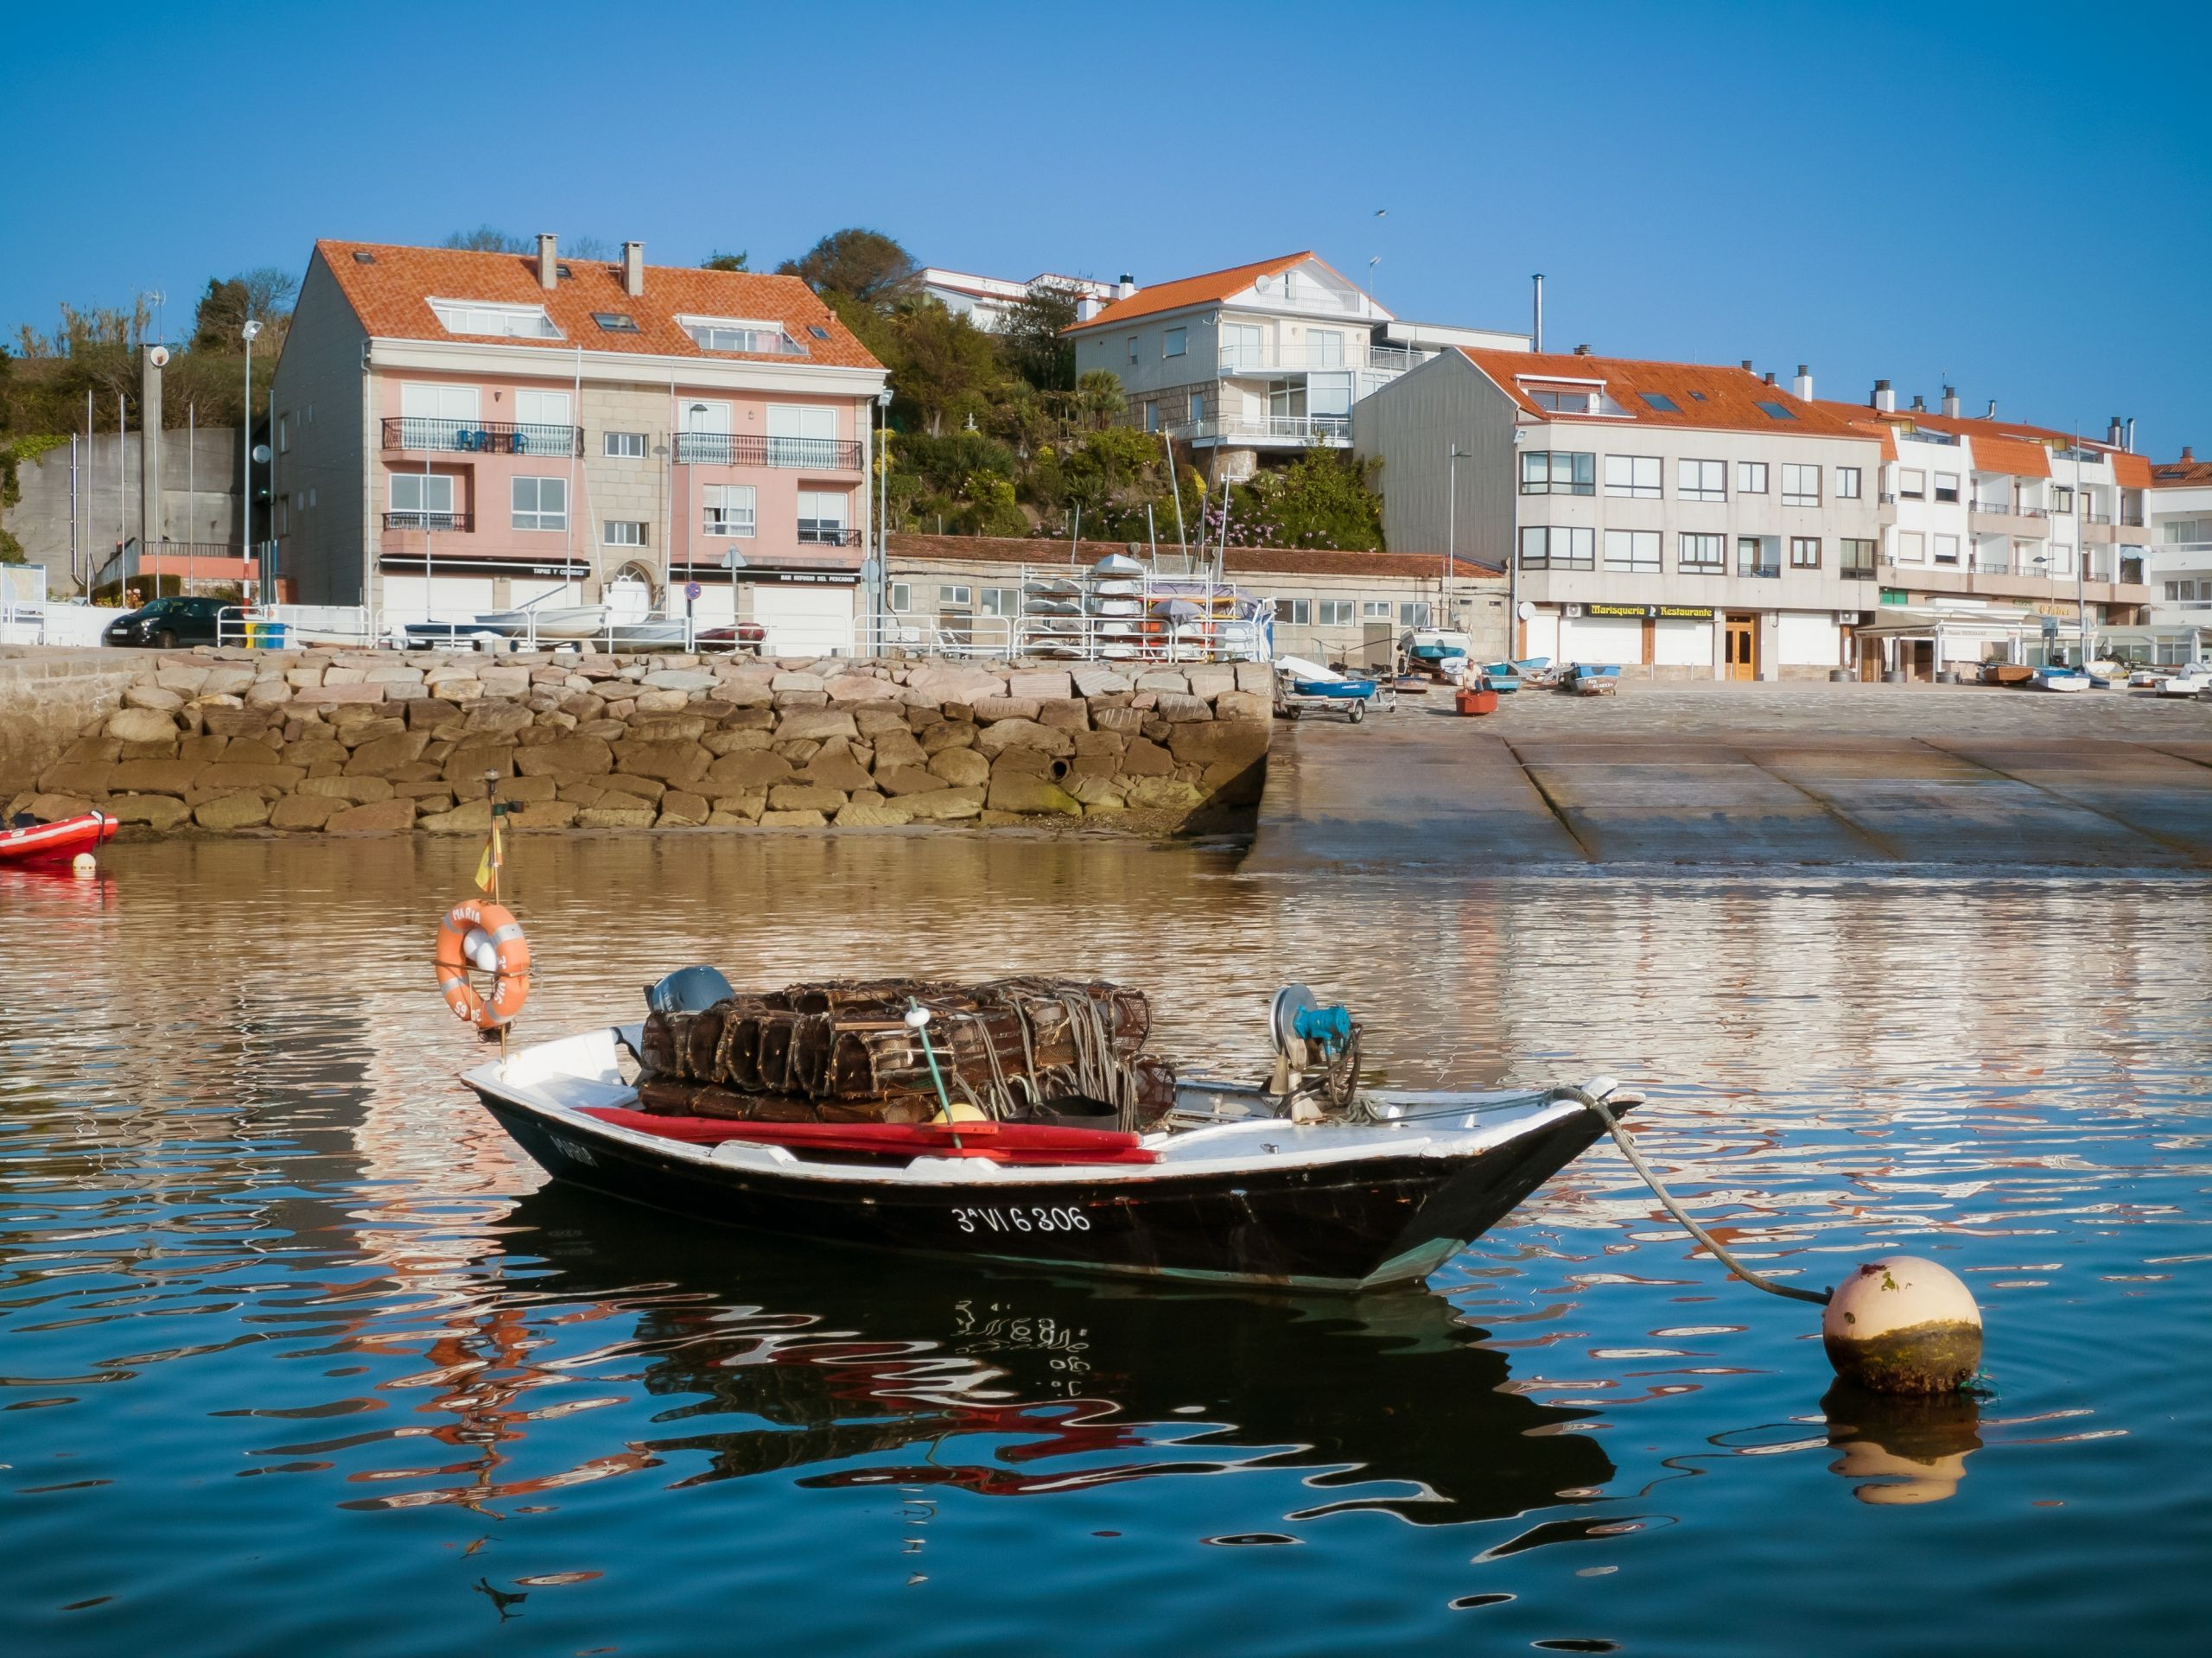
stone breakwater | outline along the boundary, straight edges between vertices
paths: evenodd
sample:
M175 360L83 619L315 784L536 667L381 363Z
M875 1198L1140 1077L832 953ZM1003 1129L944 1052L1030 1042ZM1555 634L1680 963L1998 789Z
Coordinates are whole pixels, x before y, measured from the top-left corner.
M486 774L521 829L1005 824L1096 818L1153 833L1179 827L1202 808L1255 805L1263 784L1272 705L1263 664L1145 669L1010 665L999 671L948 661L788 660L321 651L200 651L146 657L114 711L97 717L7 808L51 819L95 807L150 831L482 834L489 823Z

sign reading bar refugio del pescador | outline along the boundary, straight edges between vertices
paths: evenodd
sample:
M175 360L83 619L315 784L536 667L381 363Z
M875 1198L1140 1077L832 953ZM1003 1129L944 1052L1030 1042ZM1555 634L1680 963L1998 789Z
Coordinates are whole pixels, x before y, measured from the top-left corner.
M1709 620L1715 615L1713 607L1670 605L1633 605L1587 603L1584 606L1585 614L1593 617Z

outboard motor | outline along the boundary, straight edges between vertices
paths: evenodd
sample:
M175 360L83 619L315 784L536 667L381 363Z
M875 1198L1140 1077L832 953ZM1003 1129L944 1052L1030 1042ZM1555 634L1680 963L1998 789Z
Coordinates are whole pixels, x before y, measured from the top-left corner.
M677 970L646 988L644 992L650 1013L664 1014L702 1012L734 995L734 990L724 975L711 966L696 965Z
M1308 987L1295 983L1278 990L1271 1007L1270 1026L1277 1055L1270 1089L1283 1100L1292 1121L1317 1121L1322 1116L1322 1103L1341 1112L1351 1106L1357 1089L1361 1030L1344 1005L1321 1005Z

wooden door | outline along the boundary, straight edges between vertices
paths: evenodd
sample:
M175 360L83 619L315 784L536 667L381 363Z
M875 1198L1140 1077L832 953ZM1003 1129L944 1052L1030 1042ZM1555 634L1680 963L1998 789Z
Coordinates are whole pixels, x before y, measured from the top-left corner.
M1729 679L1753 680L1757 677L1755 618L1732 615L1726 618L1724 626L1724 657Z

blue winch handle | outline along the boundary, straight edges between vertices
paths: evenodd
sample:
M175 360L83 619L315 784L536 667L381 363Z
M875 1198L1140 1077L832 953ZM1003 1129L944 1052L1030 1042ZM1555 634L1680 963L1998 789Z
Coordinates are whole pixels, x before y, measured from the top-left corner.
M1339 1005L1304 1008L1298 1011L1294 1019L1294 1031L1301 1039L1319 1044L1325 1051L1337 1052L1347 1046L1351 1039L1351 1019L1347 1007Z

